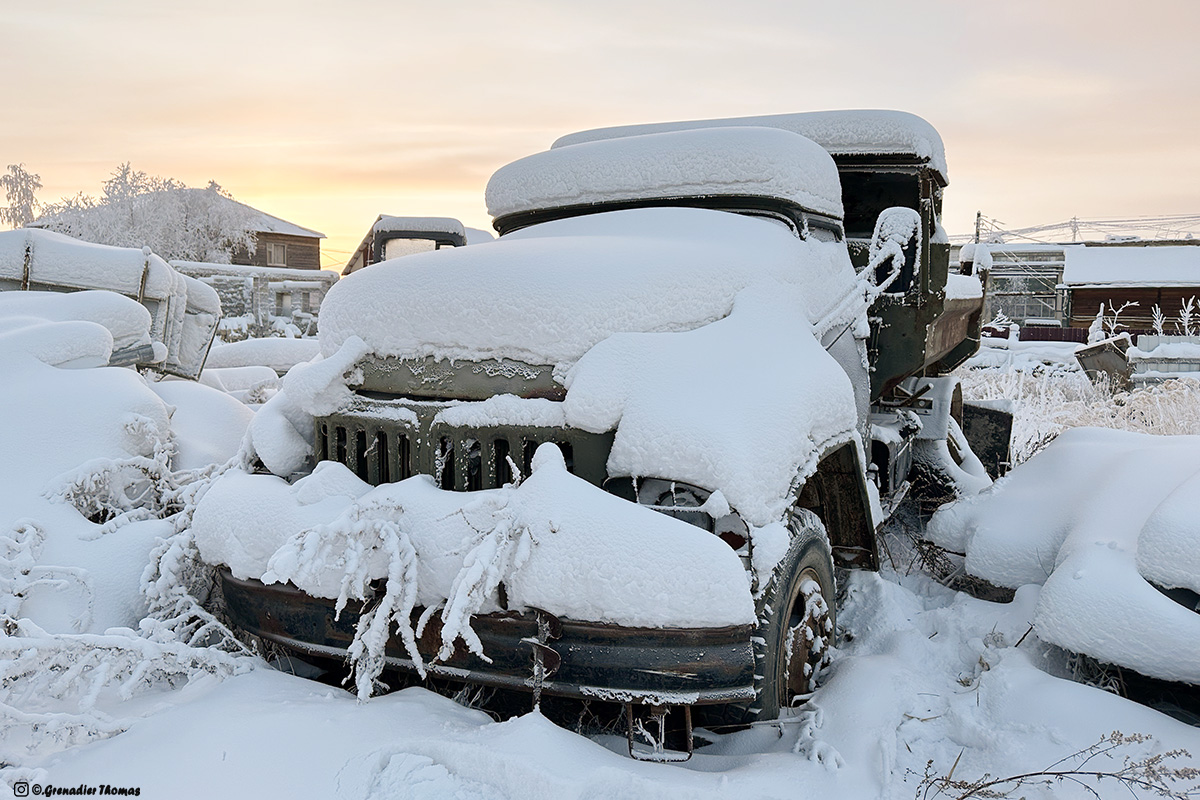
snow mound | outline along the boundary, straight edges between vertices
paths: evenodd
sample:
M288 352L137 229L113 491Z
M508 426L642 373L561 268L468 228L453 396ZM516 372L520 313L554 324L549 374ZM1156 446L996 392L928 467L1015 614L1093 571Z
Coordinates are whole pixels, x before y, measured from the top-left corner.
M812 212L842 218L841 189L837 170L830 155L818 145L800 135L775 128L723 128L656 133L613 140L589 142L535 154L502 167L490 179L485 194L489 213L494 217L547 208L659 198L732 196L767 197L790 201Z
M589 351L567 375L568 394L563 404L568 425L595 432L617 430L607 469L611 475L665 476L708 488L718 488L751 525L764 526L781 517L790 501L792 482L815 471L816 459L827 446L851 440L856 423L854 392L845 371L819 346L800 310L803 304L795 287L766 285L741 292L729 317L692 331L681 333L616 334ZM780 353L779 342L789 342L787 354Z
M1043 584L1033 622L1040 639L1165 680L1200 682L1200 616L1154 588L1200 590L1200 571L1195 553L1200 551L1200 528L1196 488L1200 480L1200 437L1150 435L1099 429L1078 428L1065 431L1049 447L996 483L992 490L940 510L931 521L928 537L946 548L966 553L967 571L997 584L1014 588L1026 584Z
M85 517L132 510L137 499L150 506L148 486L165 467L170 434L167 408L134 370L87 366L106 363L113 338L107 328L94 322L65 319L73 309L87 312L110 307L109 301L74 300L75 295L60 294L61 308L44 310L45 316L65 321L20 317L0 318L0 404L7 422L0 466L0 611L14 618L25 618L52 632L101 632L110 627L135 625L145 611L138 584L156 538L171 533L171 524L133 512L132 522L121 526L94 524ZM118 301L110 305L121 312L129 308Z
M247 339L232 343L214 344L205 363L205 369L215 368L219 369L254 366L266 366L283 375L294 365L310 361L320 353L320 346L317 340L312 338L293 338L273 337L269 338Z
M222 464L237 454L254 412L245 405L227 394L214 388L189 381L164 381L148 385L169 406L171 427L176 448L171 466L176 470L202 469L213 464Z
M9 326L15 317L31 317L50 322L81 321L93 322L106 328L112 336L112 350L117 351L127 348L150 344L151 317L146 308L129 298L109 291L82 291L73 293L26 291L22 292L0 292L0 318L6 319Z

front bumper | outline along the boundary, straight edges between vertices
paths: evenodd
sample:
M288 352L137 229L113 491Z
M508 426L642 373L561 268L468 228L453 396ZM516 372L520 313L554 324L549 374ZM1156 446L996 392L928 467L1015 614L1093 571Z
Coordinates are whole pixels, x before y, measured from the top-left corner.
M491 664L459 646L446 662L430 663L440 644L440 623L436 615L417 642L429 675L477 684L532 691L538 688L534 663L542 664L541 693L545 695L658 705L704 705L754 700L754 660L751 644L752 626L677 629L643 628L555 619L543 613L505 612L472 617L471 623ZM265 585L258 581L237 579L224 569L221 574L228 614L236 627L290 649L315 656L345 658L360 615L351 603L335 621L333 600L312 597L289 585ZM388 666L413 672L417 671L395 635L385 647Z

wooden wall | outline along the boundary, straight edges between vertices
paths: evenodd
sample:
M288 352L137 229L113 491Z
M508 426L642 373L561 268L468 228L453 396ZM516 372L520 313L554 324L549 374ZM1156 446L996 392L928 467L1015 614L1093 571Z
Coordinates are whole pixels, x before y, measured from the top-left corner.
M1167 318L1166 331L1173 332L1173 324L1187 298L1196 297L1200 303L1200 284L1193 287L1142 287L1070 288L1070 327L1087 328L1096 317L1102 302L1108 314L1114 306L1118 309L1124 302L1137 302L1139 306L1128 308L1120 314L1120 322L1128 328L1136 330L1152 330L1152 309L1157 304Z
M232 263L257 266L268 266L267 260L270 243L282 243L287 246L286 261L286 268L320 270L320 239L315 238L263 232L258 234L257 245L254 254L250 255L243 250L235 253L231 259Z

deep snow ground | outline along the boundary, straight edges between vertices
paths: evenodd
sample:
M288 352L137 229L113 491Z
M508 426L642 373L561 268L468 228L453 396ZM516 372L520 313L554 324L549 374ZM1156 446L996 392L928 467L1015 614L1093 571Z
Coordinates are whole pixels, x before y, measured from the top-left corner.
M845 633L828 679L809 703L783 722L716 736L684 766L631 761L620 736L572 733L531 712L503 722L416 687L359 704L351 693L277 672L257 659L234 659L129 630L144 611L136 587L156 537L171 534L170 523L150 518L119 527L89 522L61 498L63 485L106 474L110 491L129 490L122 477L132 469L155 468L168 427L188 464L219 460L231 454L245 426L219 410L216 389L149 387L127 369L55 369L6 344L0 356L11 382L0 385L0 404L23 423L9 427L0 447L0 521L6 528L1 561L16 570L0 576L4 614L30 615L53 608L63 612L52 635L6 626L0 644L0 798L22 779L40 787L122 786L151 798L272 797L328 798L455 797L738 797L912 798L926 769L968 780L1042 770L1116 731L1153 737L1091 762L1100 771L1182 747L1200 756L1200 730L1119 697L1063 678L1063 658L1027 633L1039 588L1023 586L1011 603L989 603L954 592L923 575L901 551L880 575L860 573L850 577L838 623ZM1019 388L1029 443L1077 421L1047 411L1052 405L1120 426L1131 406L1105 406L1067 374L1026 372L1011 366L977 377L976 385L996 391ZM1182 387L1147 397L1182 427L1197 421L1195 390ZM1022 786L1013 797L1095 797L1084 786ZM56 574L94 577L91 594L33 568L49 564L65 568ZM35 519L46 540L17 542L10 532ZM1095 785L1101 798L1131 796L1115 783ZM133 680L146 665L155 670L150 681ZM1058 402L1068 391L1077 395L1074 406ZM89 596L86 625L76 613ZM1196 758L1180 757L1172 764L1198 766Z
M1021 589L1012 604L987 603L950 590L920 574L900 575L890 570L884 574L854 573L839 623L847 631L830 678L809 703L784 722L719 736L685 765L644 764L627 758L624 738L609 735L591 739L556 726L535 712L501 722L420 688L410 688L360 704L347 692L259 666L223 681L205 680L112 711L133 717L125 734L42 758L30 779L61 786L102 783L141 787L143 797L195 797L494 798L763 797L909 798L917 791L929 760L934 772L970 779L1040 770L1117 730L1154 737L1120 751L1134 759L1181 747L1200 754L1200 730L1106 692L1047 674L1056 668L1055 654L1027 633L1037 587ZM1015 797L1093 797L1083 786L1024 787ZM1096 784L1101 798L1131 796L1113 782ZM1120 759L1092 762L1103 771L1120 767Z

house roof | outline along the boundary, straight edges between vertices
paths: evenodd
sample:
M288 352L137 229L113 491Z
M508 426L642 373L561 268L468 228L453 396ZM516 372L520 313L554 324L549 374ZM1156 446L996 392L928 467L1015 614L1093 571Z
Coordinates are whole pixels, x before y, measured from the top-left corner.
M1075 287L1128 286L1167 287L1200 287L1200 246L1174 246L1106 247L1087 246L1067 248L1063 279L1065 284Z
M221 196L221 201L239 206L252 212L254 216L253 229L257 232L264 233L273 233L310 238L322 239L326 238L325 234L314 230L303 227L261 211L231 198ZM200 188L193 188L188 191L204 192L208 190Z

